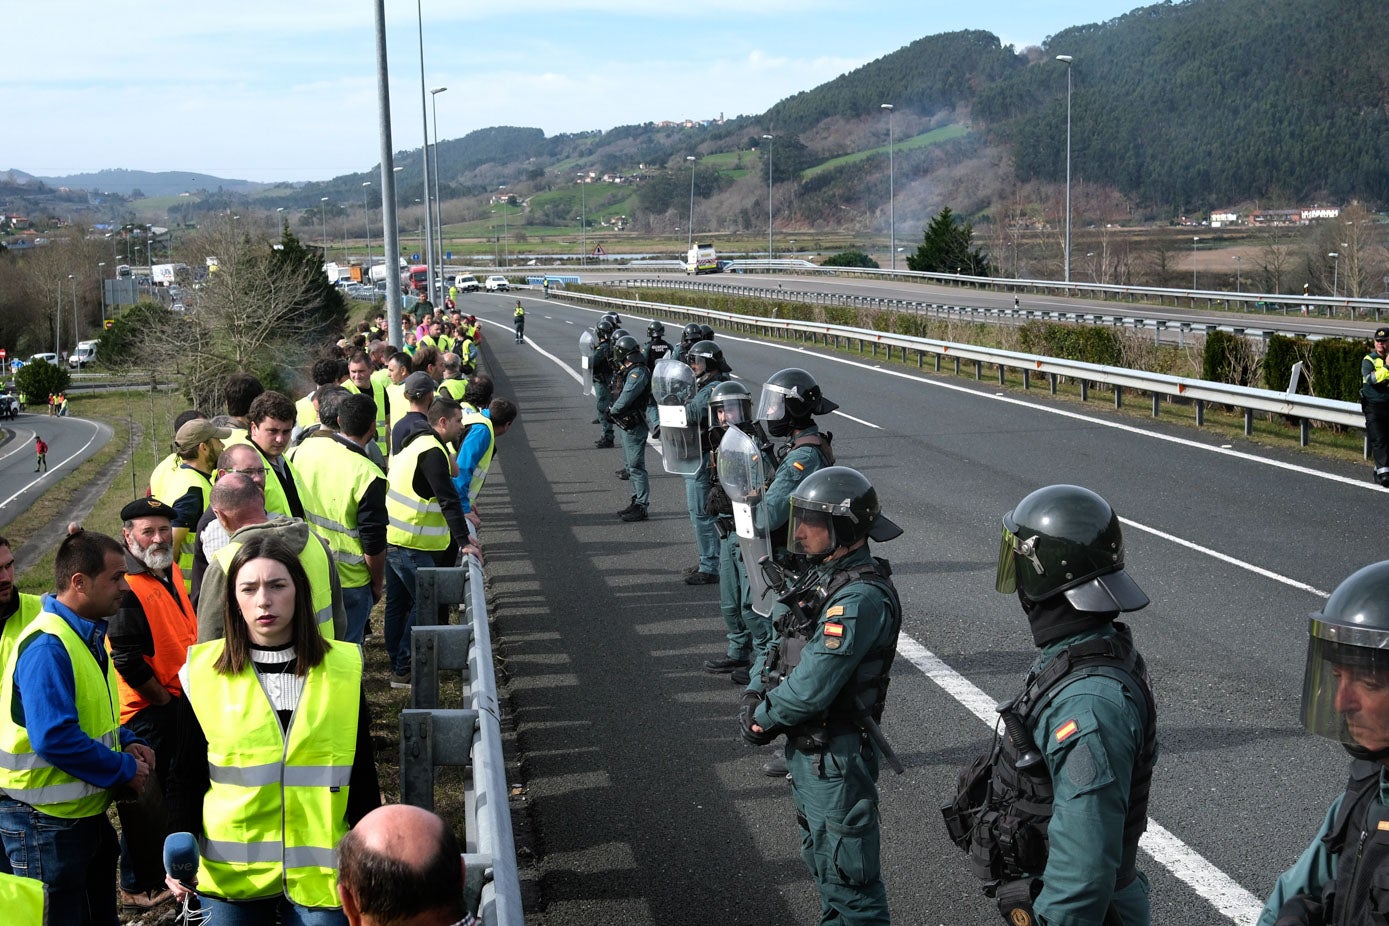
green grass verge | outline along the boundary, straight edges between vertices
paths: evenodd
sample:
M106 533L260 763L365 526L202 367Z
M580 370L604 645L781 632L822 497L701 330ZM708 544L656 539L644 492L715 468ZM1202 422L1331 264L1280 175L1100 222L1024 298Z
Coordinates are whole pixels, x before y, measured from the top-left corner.
M969 133L969 128L956 124L938 128L916 136L896 141L893 148L898 152L927 147L964 136ZM889 152L889 145L883 145L878 147L856 152L826 161L802 172L801 179L809 179L817 175L845 165L855 163L876 156L886 156Z

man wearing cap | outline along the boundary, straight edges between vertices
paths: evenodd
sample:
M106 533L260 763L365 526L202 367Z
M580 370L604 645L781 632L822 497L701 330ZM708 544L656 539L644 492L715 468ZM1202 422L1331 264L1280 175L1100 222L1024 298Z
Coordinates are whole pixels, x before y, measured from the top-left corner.
M1361 406L1366 418L1366 431L1370 449L1374 462L1374 479L1379 485L1389 487L1389 368L1386 364L1386 357L1389 353L1389 327L1379 327L1374 331L1372 348L1363 359L1361 365Z
M183 462L175 448L151 470L146 495L163 499L167 493L163 491L163 481L173 475ZM191 420L209 417L204 413L196 409L189 409L182 412L175 418L173 426L176 432Z
M399 453L405 436L428 425L427 413L436 393L436 383L426 372L416 371L405 377L400 386L400 394L405 404L405 410L395 418L391 434L391 443L392 455Z
M223 441L231 437L231 429L214 427L208 419L194 419L180 426L174 441L175 452L181 461L179 467L160 481L160 493L152 494L173 509L173 542L185 589L191 588L191 582L197 526L206 509L208 494L211 489L211 475L224 448Z
M157 499L140 497L121 510L127 589L107 628L107 646L116 669L122 724L147 742L156 753L155 773L161 791L170 775L170 759L179 736L181 686L178 675L189 647L198 641L196 619L179 566L174 560L173 531L174 508ZM125 905L144 909L167 898L160 855L167 828L160 812L153 812L148 803L124 802L117 807L121 822L121 888Z

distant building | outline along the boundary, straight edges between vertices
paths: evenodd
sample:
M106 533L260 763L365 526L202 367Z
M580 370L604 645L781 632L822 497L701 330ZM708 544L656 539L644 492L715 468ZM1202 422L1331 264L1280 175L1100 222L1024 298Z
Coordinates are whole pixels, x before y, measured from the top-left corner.
M1296 225L1303 224L1302 212L1298 209L1284 209L1282 210L1257 210L1251 214L1251 222L1256 225Z
M1301 210L1302 216L1302 221L1305 223L1316 221L1332 219L1338 219L1341 211L1339 207L1314 206L1305 208Z
M1239 224L1240 218L1239 213L1231 210L1229 211L1216 211L1211 213L1210 222L1210 227L1221 227L1227 225Z

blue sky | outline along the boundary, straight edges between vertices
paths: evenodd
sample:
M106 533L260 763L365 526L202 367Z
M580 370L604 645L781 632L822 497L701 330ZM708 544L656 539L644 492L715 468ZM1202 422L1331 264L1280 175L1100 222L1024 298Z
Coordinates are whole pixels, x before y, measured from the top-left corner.
M370 168L378 159L373 0L236 0L48 1L5 4L6 65L0 80L5 144L0 166L49 177L109 168L194 171L251 181L316 180ZM440 140L497 124L541 127L548 135L650 121L759 113L790 94L811 88L926 35L980 28L1021 49L1071 26L1106 21L1145 4L1131 0L865 0L701 0L684 4L643 0L422 0L426 83L449 88L437 97ZM419 43L415 1L386 0L394 149L418 148L422 138Z

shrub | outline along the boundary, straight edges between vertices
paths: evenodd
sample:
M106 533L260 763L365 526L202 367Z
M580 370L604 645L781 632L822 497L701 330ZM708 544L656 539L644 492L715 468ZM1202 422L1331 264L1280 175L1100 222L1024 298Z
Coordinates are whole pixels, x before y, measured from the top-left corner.
M1203 353L1202 378L1209 381L1228 383L1248 387L1255 382L1258 362L1253 349L1247 339L1229 332L1215 331L1206 335Z
M1350 402L1358 402L1361 387L1360 364L1367 351L1364 342L1358 340L1338 339L1321 339L1311 344L1309 360L1313 393L1321 397Z
M880 264L861 250L853 249L830 256L821 262L823 266L879 269Z
M1302 394L1312 394L1312 373L1310 359L1312 342L1305 337L1290 337L1283 335L1272 335L1267 342L1264 364L1264 382L1266 388L1276 391L1285 390L1293 365L1300 361L1304 363L1304 375L1298 386L1298 392Z
M43 360L28 362L16 373L15 380L17 389L28 398L30 404L43 404L49 395L64 392L70 384L71 380L70 374L66 369Z

